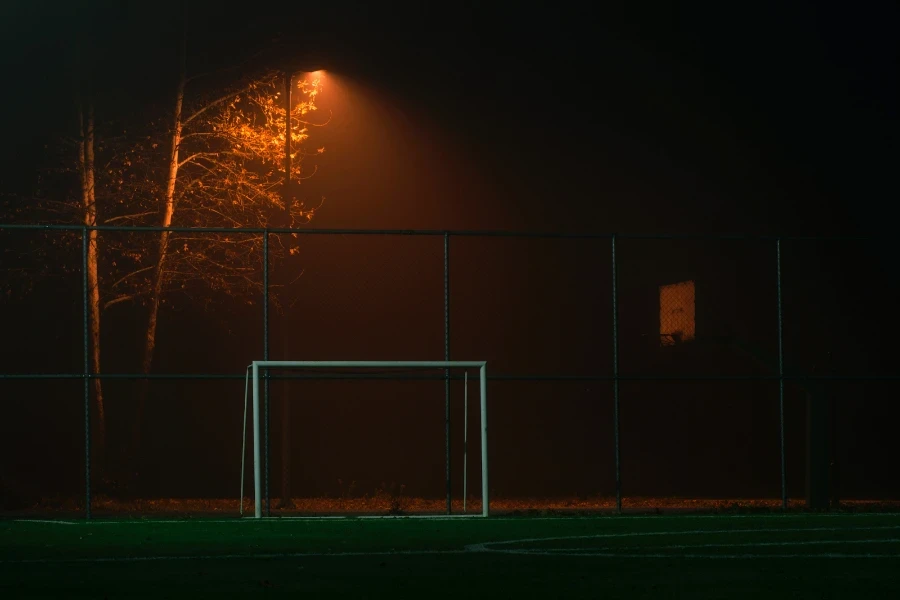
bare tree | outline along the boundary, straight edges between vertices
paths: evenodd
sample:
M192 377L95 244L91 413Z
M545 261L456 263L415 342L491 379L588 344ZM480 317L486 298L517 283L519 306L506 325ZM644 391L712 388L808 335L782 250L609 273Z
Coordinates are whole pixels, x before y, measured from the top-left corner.
M288 213L292 226L310 222L323 201L283 200L286 113L282 101L282 73L262 70L226 84L208 84L188 75L183 43L171 114L127 127L104 123L104 135L98 137L93 106L87 96L77 104L77 135L59 148L69 149L27 202L18 202L11 216L21 222L132 226L262 228ZM96 230L89 232L88 277L90 353L93 373L101 373L101 320L110 308L128 304L141 305L148 311L140 369L149 374L154 359L161 306L171 294L186 294L192 301L207 302L222 295L251 302L262 290L261 270L262 235L163 231L153 237L134 231L98 235ZM292 180L312 177L316 169L307 162L325 152L322 147L307 152L312 128L325 125L329 119L313 120L321 80L295 80L297 95L291 111ZM92 381L98 420L96 447L101 457L106 447L106 407L100 378ZM80 245L80 234L47 235L36 254L50 258L62 246ZM138 450L147 390L145 382L138 390L134 445ZM272 236L271 263L297 250L283 246L281 236ZM61 179L72 184L70 196L57 197ZM36 272L22 276L23 285L31 284ZM62 269L80 269L78 265L64 265Z
M143 375L150 373L155 353L160 307L168 293L183 292L198 301L212 292L249 298L261 292L260 263L263 240L261 235L172 232L170 227L267 227L275 216L289 214L291 226L310 222L323 199L311 204L292 198L286 207L282 191L286 115L280 101L280 74L274 71L262 72L222 91L188 99L187 92L191 81L182 57L170 122L165 128L159 122L127 152L122 154L112 172L122 173L115 185L120 198L128 198L128 214L115 217L136 224L151 224L163 227L152 249L135 236L123 236L118 254L121 259L105 306L133 300L145 304L148 315L141 366ZM292 177L296 180L313 176L315 168L304 170L304 160L321 155L325 148L305 151L311 128L325 125L329 120L310 121L322 85L319 79L296 81L299 100L292 107L291 123ZM139 448L147 388L146 379L138 390L134 443ZM277 235L269 256L274 260L297 249L283 248ZM164 161L159 160L162 147L168 148Z

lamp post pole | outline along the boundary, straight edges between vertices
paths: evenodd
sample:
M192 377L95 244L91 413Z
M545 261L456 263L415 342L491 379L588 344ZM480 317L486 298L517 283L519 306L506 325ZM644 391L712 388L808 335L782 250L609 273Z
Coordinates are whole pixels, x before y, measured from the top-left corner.
M291 492L291 408L289 392L289 379L283 379L282 392L282 411L281 486L281 509L292 507ZM284 166L285 176L282 195L285 226L292 227L290 214L292 197L291 191L292 183L291 173L292 169L291 140L292 125L291 120L292 89L293 73L287 69L284 74L285 132ZM290 314L285 310L285 324L282 335L283 345L283 360L292 360L290 353ZM284 280L284 288L285 292L290 279L290 271L288 264L291 255L289 251L285 257Z
M289 65L283 70L284 104L285 115L284 180L282 191L283 210L282 217L285 228L292 228L291 207L295 182L292 179L292 91L294 74L300 72L311 72L317 69L298 68L294 65ZM281 426L282 430L281 451L281 509L293 508L291 496L291 419L290 380L282 379L282 407ZM291 327L292 323L291 315L285 310L282 338L282 354L284 360L292 360L290 348ZM290 265L292 255L289 247L285 257L283 269L283 297L287 292L293 270Z

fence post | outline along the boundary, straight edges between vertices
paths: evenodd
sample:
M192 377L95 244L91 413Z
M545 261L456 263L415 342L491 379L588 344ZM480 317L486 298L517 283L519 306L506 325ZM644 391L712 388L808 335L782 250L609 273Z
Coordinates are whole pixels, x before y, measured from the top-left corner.
M452 514L451 479L450 432L450 370L445 368L445 462L447 514ZM449 287L450 283L449 276L449 233L445 232L443 237L444 277L444 361L450 361L450 336Z
M269 291L268 287L269 251L269 232L267 227L264 232L263 247L263 359L269 361L269 342L268 338L269 328ZM266 516L270 516L269 511L269 444L268 429L269 421L268 417L269 381L269 371L266 367L263 374L264 383L265 431L265 498Z
M776 239L776 277L777 299L778 333L779 390L779 411L780 445L781 490L782 500L782 509L786 510L788 506L786 484L786 464L784 404L784 363L783 340L783 315L781 269L781 238Z
M616 251L616 237L613 233L611 240L612 274L612 334L613 380L614 438L616 505L616 513L622 513L621 481L620 446L619 433L619 388L618 365L617 310L617 274Z
M88 258L89 232L87 227L82 227L82 273L83 295L83 339L84 361L83 369L84 415L85 463L85 520L91 520L91 448L90 375L89 331L88 274Z

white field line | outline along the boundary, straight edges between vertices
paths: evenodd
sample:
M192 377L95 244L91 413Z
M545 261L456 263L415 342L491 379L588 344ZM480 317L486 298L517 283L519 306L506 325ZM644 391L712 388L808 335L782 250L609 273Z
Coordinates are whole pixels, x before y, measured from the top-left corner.
M511 540L467 545L464 550L406 550L335 552L261 553L210 555L180 555L160 556L53 558L19 559L0 561L0 565L75 563L115 563L204 560L289 559L332 557L416 556L425 555L459 555L469 553L493 553L538 556L584 556L614 558L897 558L900 554L858 554L836 553L806 554L701 554L666 553L575 552L565 553L556 550L496 548L505 545L581 539L607 539L656 536L748 533L819 532L897 530L900 526L884 526L856 528L790 528L768 529L670 531L652 532L625 532L604 534ZM762 542L735 544L744 547L782 545L795 545L789 542L782 543ZM876 543L887 540L841 540L846 543ZM685 549L705 546L684 546ZM823 544L834 543L823 540Z
M743 547L767 547L790 546L819 545L848 544L846 545L859 544L900 543L900 538L883 538L881 539L844 539L822 540L791 541L777 542L753 542L726 544L671 545L662 546L658 549L678 549L707 548L726 547L730 548Z
M618 559L624 558L631 559L647 558L660 559L776 559L817 559L821 558L838 559L893 559L900 558L900 553L892 554L856 554L834 553L796 554L777 554L773 553L759 554L744 553L740 554L710 554L676 553L638 553L634 554L618 553L572 553L560 554L535 551L503 551L503 554L535 556L586 557L611 558Z
M892 530L900 530L900 526L875 526L865 527L836 528L832 527L722 530L697 530L617 533L508 540L467 545L466 550L472 552L558 556L589 556L635 558L644 556L658 558L715 558L726 555L713 554L693 554L675 553L661 554L614 552L594 552L589 548L573 549L570 553L563 550L531 548L509 548L504 546L541 543L555 541L620 539L626 537L642 537L684 535L730 535L755 533L836 532ZM897 554L881 555L831 553L790 555L756 554L727 555L732 558L746 558L771 556L787 558L796 557L853 557L857 556L880 557L900 557L899 551ZM748 543L740 544L741 547L761 547L775 545L792 545L773 542ZM707 545L684 545L682 549L710 547L731 547L727 544L711 544ZM847 543L867 542L869 540L843 540ZM659 549L654 546L644 546L649 549ZM671 546L673 550L680 546ZM597 548L602 551L609 548Z
M62 558L27 559L0 561L0 565L45 564L70 563L121 563L175 561L223 560L274 559L295 559L329 557L367 557L466 554L466 550L393 550L389 551L314 553L269 553L247 554L203 555L136 556L132 557Z
M846 528L824 527L749 529L708 530L704 529L686 530L671 530L651 532L623 532L600 534L535 538L526 538L515 540L507 540L467 545L474 551L494 551L494 546L584 539L601 539L633 537L716 534L757 533L831 532L848 531L900 530L900 525L893 525L889 526L854 527Z
M22 523L33 523L48 524L71 525L76 525L80 523L75 521L51 520L29 519L15 519L11 522Z
M650 546L641 546L637 547L649 550L692 549L709 548L772 547L818 545L824 546L842 544L846 545L863 544L894 543L900 543L900 538L884 538L880 539L847 539L765 542L727 543L697 544ZM614 552L617 548L613 547L585 548L581 547L573 548L550 548L541 550L523 549L531 553L550 553L557 554L582 553L586 550L595 550L599 552ZM632 546L626 546L630 551L636 548Z

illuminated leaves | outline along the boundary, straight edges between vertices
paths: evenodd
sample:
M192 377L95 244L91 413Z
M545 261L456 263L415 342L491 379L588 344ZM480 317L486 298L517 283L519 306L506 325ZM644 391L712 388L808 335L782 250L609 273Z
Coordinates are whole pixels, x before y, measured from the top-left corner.
M220 91L208 99L187 97L185 107L187 121L178 147L180 164L174 189L175 211L172 225L229 228L283 226L287 217L293 227L311 222L321 203L292 199L286 209L282 195L284 176L285 124L281 74L273 72L235 87L233 95ZM170 116L162 116L126 130L107 123L97 132L95 180L97 221L101 225L154 226L162 222L173 130ZM198 301L215 293L247 297L260 291L262 235L173 234L168 240L168 257L161 272L165 291L183 293ZM102 306L113 306L123 302L144 302L148 298L159 259L159 233L133 232L101 232L98 243ZM52 223L79 223L83 216L73 143L59 144L56 170L42 184L42 196L31 204L27 213L13 215L18 221ZM315 137L316 127L328 121L314 119L321 81L298 81L291 113L292 180L299 181L315 173L315 160L326 151L324 147L303 150ZM80 248L80 235L53 234L43 240L33 262L45 271L58 270L60 249ZM270 258L273 262L298 251L276 236L270 237ZM80 269L77 261L64 269Z

